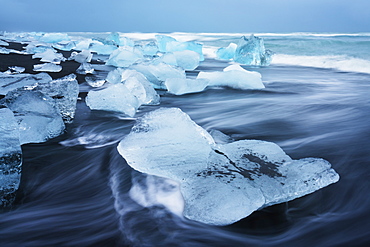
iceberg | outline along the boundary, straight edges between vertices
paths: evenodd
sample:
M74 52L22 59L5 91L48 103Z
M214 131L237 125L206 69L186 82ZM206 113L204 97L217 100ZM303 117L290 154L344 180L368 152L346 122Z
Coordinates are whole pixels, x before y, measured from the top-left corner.
M91 43L93 43L93 40L89 38L83 38L85 39L77 40L75 42L75 46L74 50L78 51L89 50Z
M252 71L248 71L244 69L239 65L234 64L227 67L221 72L220 71L210 72L204 72L202 71L198 74L197 79L205 79L209 80L208 86L225 86L237 89L243 89L241 90L252 89L261 89L265 88L262 82L260 73Z
M249 39L249 40L244 36L240 39L234 55L234 61L242 64L249 65L255 65L268 66L271 62L273 53L269 50L265 50L264 43L263 39L255 36L252 34Z
M82 63L91 62L93 55L89 50L83 50L80 52L75 52L75 51L71 53L70 57L67 59L72 60L73 60L79 63Z
M66 51L71 51L71 50L76 48L76 43L73 41L63 41L56 43L52 44L52 48L53 47L59 50Z
M19 133L18 124L16 119L12 111L7 108L0 108L0 208L3 207L10 206L14 200L15 196L15 193L19 186L20 181L22 160L21 158L22 154L21 148L19 140Z
M331 167L330 163L325 160L316 158L306 158L298 160L293 160L276 144L269 142L254 140L229 141L223 144L217 144L209 133L191 120L189 116L177 108L160 108L145 115L137 120L130 133L117 146L118 151L132 168L140 172L173 180L179 183L185 203L183 215L189 219L213 225L224 225L231 224L249 215L254 211L267 206L304 196L339 180L339 176Z
M115 84L103 89L90 91L87 95L85 100L88 107L93 110L113 111L114 112L122 113L130 117L133 117L140 105L138 100L130 91L124 84L120 83L119 84Z
M114 43L115 45L122 46L129 46L133 47L134 45L134 41L129 38L121 36L120 34L116 32L112 32L105 40L109 42L110 41Z
M100 55L109 55L118 48L117 46L113 45L106 45L98 41L93 41L89 46L89 50L92 52L94 52Z
M62 70L62 66L57 64L51 63L44 63L42 64L36 64L33 66L34 68L33 70L37 72L60 72Z
M9 69L3 73L8 74L19 74L24 72L25 70L25 68L23 67L16 66L12 66L7 68Z
M175 78L186 79L186 75L184 70L178 67L173 66L160 62L155 64L153 63L145 63L135 64L131 66L130 67L130 68L142 73L151 83L155 89L162 89L166 90L167 89L164 83L165 83L166 79L171 78Z
M32 90L39 91L48 96L52 98L64 121L68 123L72 121L74 117L76 108L77 100L79 92L79 85L76 79L76 75L70 73L70 75L54 80L48 82L40 83Z
M106 65L111 65L117 67L128 67L133 64L144 58L142 53L138 50L131 47L121 47L112 52L112 53L106 63Z
M0 71L0 95L4 95L13 90L19 88L27 86L28 87L34 87L38 85L39 84L47 83L51 81L53 79L47 73L31 74L13 74L9 75L8 73L1 73Z
M169 93L176 95L180 95L199 92L203 91L208 85L209 84L209 80L205 79L188 79L170 78L165 81L165 85Z
M176 39L166 35L155 35L155 38L157 42L158 48L160 52L167 52L167 43L172 42L177 42L177 40Z
M103 86L106 81L105 79L101 78L96 75L89 75L85 76L85 81L92 87L99 87Z
M216 55L218 59L226 60L230 60L234 58L236 49L237 49L237 44L233 43L230 43L228 47L224 47L220 48L216 51Z
M85 62L83 63L82 63L76 71L77 74L83 74L81 75L92 74L94 72L94 68L92 67L90 63Z
M63 41L69 41L70 39L68 35L69 34L63 33L46 33L41 37L40 36L39 41L47 43L57 43Z
M169 65L178 66L184 69L185 70L192 70L196 69L199 65L199 61L200 57L199 54L193 51L187 50L183 50L185 51L180 51L170 52L166 53L154 61L156 61L163 62L169 64Z
M0 40L0 46L9 46L9 43L6 42L2 40Z
M55 102L52 98L38 91L34 91L25 89L17 89L7 93L5 97L0 100L0 104L4 105L12 111L19 125L19 138L20 144L44 142L51 138L53 138L63 133L65 126L61 114L60 114Z
M151 84L146 78L143 74L135 70L129 69L118 68L114 70L109 72L106 79L108 82L113 84L122 83L130 90L132 94L136 96L139 101L140 105L142 104L147 105L155 105L159 104L159 100L160 100L159 96Z
M148 56L155 56L159 50L157 44L153 41L147 43L135 46L145 55Z

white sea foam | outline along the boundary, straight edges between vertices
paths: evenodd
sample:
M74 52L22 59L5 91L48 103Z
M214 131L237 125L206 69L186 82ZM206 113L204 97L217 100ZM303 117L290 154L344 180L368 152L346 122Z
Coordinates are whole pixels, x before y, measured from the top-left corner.
M342 55L314 56L303 56L295 55L277 54L273 56L272 65L281 65L279 64L290 65L302 66L315 67L322 68L335 69L342 71L356 72L363 73L370 73L370 61L362 59L350 57Z

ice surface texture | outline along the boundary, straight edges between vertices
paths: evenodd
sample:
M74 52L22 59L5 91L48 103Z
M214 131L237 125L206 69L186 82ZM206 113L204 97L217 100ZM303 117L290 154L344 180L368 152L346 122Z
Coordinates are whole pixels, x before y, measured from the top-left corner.
M33 75L29 74L16 74L10 75L7 73L1 73L0 71L0 94L4 95L8 92L15 89L26 86L33 86L39 84L47 83L51 81L53 79L46 73L41 73Z
M0 208L11 205L12 201L13 201L15 196L15 192L18 188L20 181L21 166L22 162L21 157L22 153L20 144L19 139L19 134L18 125L16 119L13 114L12 111L6 108L0 108Z
M237 221L247 216L257 209L306 195L337 181L339 177L328 162L322 159L310 158L295 160L286 155L280 147L273 143L263 141L251 140L238 141L224 144L216 144L210 134L192 121L188 115L176 108L161 108L145 115L137 121L130 134L119 143L118 150L131 167L141 172L174 180L181 183L181 191L185 201L184 216L190 219L213 225L226 225Z
M272 53L270 50L266 50L264 46L264 42L262 38L257 37L252 34L249 39L244 36L240 39L234 55L234 61L242 64L249 65L259 65L266 66L270 64L272 59Z
M61 115L57 107L55 100L39 91L35 91L24 89L17 89L7 93L7 95L0 102L0 104L4 105L10 109L14 114L19 126L19 140L21 144L30 143L37 143L46 141L63 133L65 126Z

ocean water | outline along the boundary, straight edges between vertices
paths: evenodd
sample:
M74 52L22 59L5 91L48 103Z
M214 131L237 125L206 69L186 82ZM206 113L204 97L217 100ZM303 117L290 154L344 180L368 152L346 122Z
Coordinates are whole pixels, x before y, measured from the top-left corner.
M45 143L23 145L23 169L21 185L13 209L0 213L0 246L368 246L370 242L370 124L370 34L363 33L357 34L300 33L286 34L263 33L254 35L265 38L265 47L275 52L271 66L265 67L242 67L261 73L265 89L244 91L225 88L212 88L200 93L178 96L171 95L161 92L161 105L141 107L135 118L160 107L179 107L198 124L207 130L220 130L236 140L255 139L276 142L291 158L318 157L328 160L341 177L338 182L304 197L288 202L265 208L232 225L220 227L210 226L187 220L171 214L163 207L141 207L130 198L128 193L133 182L146 177L129 167L116 150L118 142L129 133L135 121L110 113L89 110L83 99L79 100L75 120L68 126L65 134ZM173 33L169 35L181 41L195 40L204 44L205 61L194 71L187 73L190 78L195 77L198 71L220 71L232 62L216 60L214 53L217 48L226 46L231 42L237 43L240 36L250 34L219 34ZM130 33L125 35L135 40L151 40L155 34ZM74 33L70 36L93 37L106 37L106 33ZM82 85L81 91L88 89Z

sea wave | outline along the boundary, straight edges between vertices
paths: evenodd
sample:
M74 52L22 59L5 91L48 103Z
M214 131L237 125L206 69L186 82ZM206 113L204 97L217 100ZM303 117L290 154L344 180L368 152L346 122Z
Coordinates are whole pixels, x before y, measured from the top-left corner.
M321 68L334 69L342 71L354 72L365 73L370 73L370 61L368 60L340 55L316 56L305 56L295 55L279 54L275 54L272 61L272 65L288 65L299 66L314 67Z

